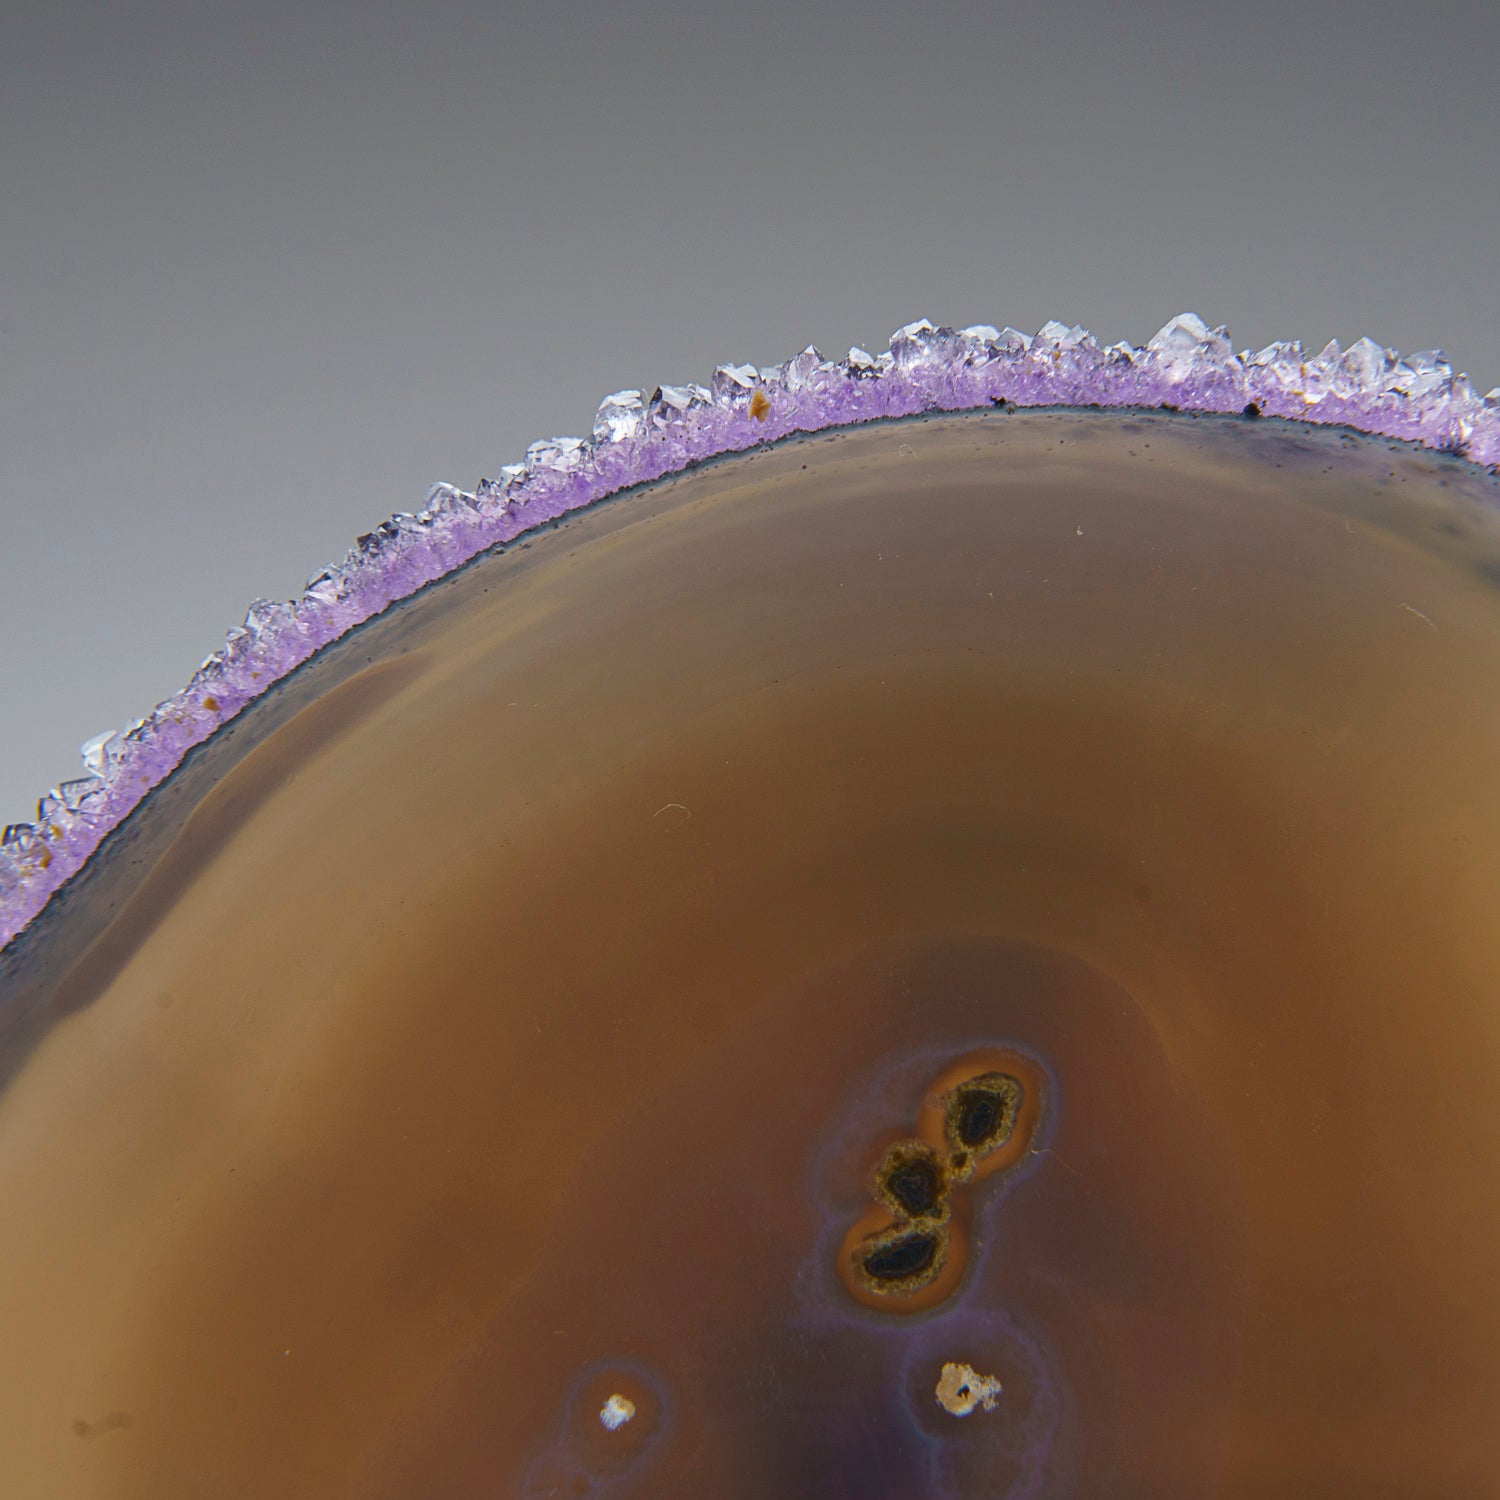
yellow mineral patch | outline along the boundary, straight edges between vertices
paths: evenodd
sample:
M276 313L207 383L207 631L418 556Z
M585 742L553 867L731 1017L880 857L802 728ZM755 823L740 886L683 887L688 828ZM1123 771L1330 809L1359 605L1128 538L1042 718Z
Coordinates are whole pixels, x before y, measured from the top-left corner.
M951 1414L957 1417L966 1417L981 1407L986 1411L993 1410L1002 1389L1001 1383L995 1377L979 1375L968 1363L948 1362L942 1366L935 1393L938 1403Z
M615 1431L635 1417L636 1408L634 1402L619 1393L610 1394L600 1410L600 1421L609 1431Z

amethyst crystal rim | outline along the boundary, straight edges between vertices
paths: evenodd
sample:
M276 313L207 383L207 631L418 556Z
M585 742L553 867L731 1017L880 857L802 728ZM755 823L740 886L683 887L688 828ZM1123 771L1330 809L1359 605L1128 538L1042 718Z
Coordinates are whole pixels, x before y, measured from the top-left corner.
M1258 413L1319 424L1345 424L1371 435L1406 440L1500 470L1500 387L1481 397L1437 350L1402 357L1364 337L1344 351L1335 341L1310 357L1298 341L1235 354L1225 327L1210 329L1194 314L1172 318L1145 346L1101 345L1083 328L1050 321L1035 336L980 325L957 331L921 320L899 329L881 355L854 348L842 360L827 360L811 346L779 366L721 365L708 385L662 386L648 398L638 391L619 391L601 403L590 438L564 437L532 443L522 460L466 493L444 483L433 487L421 512L397 514L357 542L340 563L319 571L294 603L259 600L182 691L122 731L100 735L82 747L85 774L45 794L35 823L11 825L0 841L0 949L25 928L103 840L196 746L329 642L498 544L622 490L794 434L933 411L962 412L996 405L1170 408L1197 414Z

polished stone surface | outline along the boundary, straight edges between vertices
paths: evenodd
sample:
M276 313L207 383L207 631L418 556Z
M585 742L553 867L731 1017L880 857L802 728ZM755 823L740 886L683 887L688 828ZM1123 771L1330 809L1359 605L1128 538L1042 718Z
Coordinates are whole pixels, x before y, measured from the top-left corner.
M1001 412L876 424L785 443L619 498L474 564L334 643L189 756L7 953L0 981L0 1443L10 1495L68 1500L198 1497L766 1496L1490 1494L1500 1482L1500 1201L1500 923L1500 517L1495 476L1400 444L1273 421L1128 413ZM953 1090L997 1074L1019 1082L1016 1119L954 1168ZM894 1301L849 1270L855 1226L942 1235L942 1266L908 1243ZM892 1179L892 1149L923 1143L938 1175ZM949 1365L1001 1390L960 1417Z

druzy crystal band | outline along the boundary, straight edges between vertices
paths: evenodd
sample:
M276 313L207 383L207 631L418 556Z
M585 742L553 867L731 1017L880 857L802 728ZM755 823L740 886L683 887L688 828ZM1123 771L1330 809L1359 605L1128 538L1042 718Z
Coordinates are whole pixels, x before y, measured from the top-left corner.
M624 489L798 433L934 411L964 412L996 405L1165 408L1200 414L1247 414L1349 426L1370 435L1409 441L1492 468L1500 467L1500 387L1481 397L1437 350L1402 357L1364 337L1344 351L1335 341L1310 357L1296 341L1235 354L1225 328L1210 329L1193 314L1173 318L1145 346L1101 345L1084 329L1050 321L1033 336L981 325L956 331L921 320L899 329L881 355L855 348L842 360L827 360L811 346L779 366L722 365L707 385L663 386L648 398L638 391L618 392L601 403L590 438L564 437L533 443L523 459L468 492L437 484L420 512L398 514L358 541L341 563L318 572L295 603L258 601L182 691L124 730L99 736L82 747L86 773L42 797L36 823L11 825L0 842L0 948L26 926L115 826L203 740L325 645L496 545Z

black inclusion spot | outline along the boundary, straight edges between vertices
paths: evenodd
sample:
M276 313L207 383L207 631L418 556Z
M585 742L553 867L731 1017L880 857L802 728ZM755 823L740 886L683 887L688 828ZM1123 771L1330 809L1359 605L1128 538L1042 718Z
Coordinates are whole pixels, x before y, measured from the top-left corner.
M873 1281L896 1283L920 1275L930 1269L936 1257L939 1241L936 1235L924 1232L914 1232L887 1242L865 1256L863 1262L864 1271Z
M1021 1102L1022 1090L1018 1082L1007 1075L993 1074L973 1080L956 1090L949 1107L948 1127L952 1144L974 1151L987 1151L1004 1143L1014 1129Z
M1261 417L1261 410L1258 404L1252 401L1246 404L1243 410L1243 415L1247 418L1253 419Z
M920 1217L930 1213L936 1207L940 1194L940 1178L935 1163L925 1158L917 1158L902 1162L885 1177L885 1189L907 1214L913 1217Z
M958 1131L961 1142L966 1146L972 1148L982 1144L994 1133L1000 1118L998 1102L992 1094L975 1092L962 1097L960 1104Z

